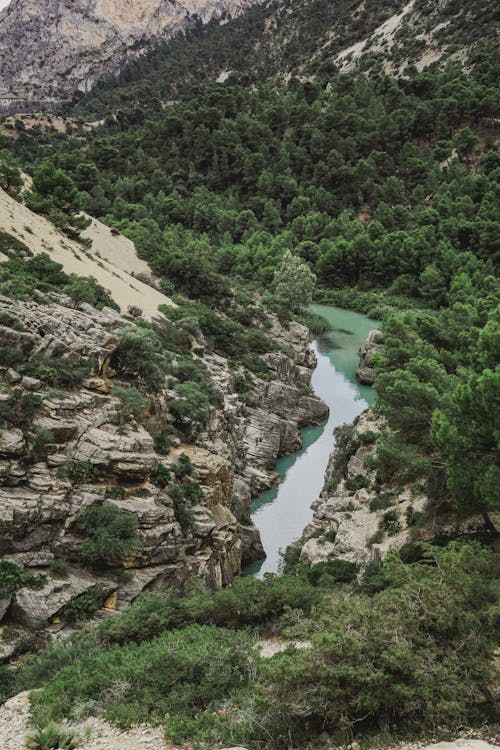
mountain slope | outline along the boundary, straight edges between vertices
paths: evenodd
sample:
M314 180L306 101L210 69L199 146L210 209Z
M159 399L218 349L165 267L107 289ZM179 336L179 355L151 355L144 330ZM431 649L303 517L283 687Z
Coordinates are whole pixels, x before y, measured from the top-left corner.
M148 0L138 3L133 0L76 0L70 3L63 0L28 0L14 0L0 15L0 96L4 106L20 107L25 101L52 103L71 94L77 89L88 91L103 74L116 72L127 57L134 57L146 48L153 40L167 39L196 25L238 14L256 0L188 0L182 3L177 0Z
M399 74L412 62L421 70L434 61L463 60L476 43L488 43L494 40L497 32L499 12L492 0L480 0L473 5L461 0L444 0L436 4L426 0L366 2L358 0L303 0L293 3L288 0L269 0L252 7L225 25L210 25L204 30L158 46L146 55L126 66L116 78L100 82L83 101L83 109L101 114L113 107L156 109L208 83L249 84L268 81L271 77L286 83L295 76L302 78L332 77L336 71L385 72Z
M35 254L42 252L48 253L54 261L61 263L65 272L85 276L92 276L104 287L109 290L122 311L126 312L128 306L133 305L142 309L144 317L149 320L158 314L158 306L164 304L172 304L169 298L161 292L137 278L133 274L151 275L146 263L137 258L133 244L123 236L113 236L109 228L94 219L84 234L94 242L91 251L61 234L45 217L36 214L0 189L0 226L16 239L22 242ZM0 262L6 258L0 252Z

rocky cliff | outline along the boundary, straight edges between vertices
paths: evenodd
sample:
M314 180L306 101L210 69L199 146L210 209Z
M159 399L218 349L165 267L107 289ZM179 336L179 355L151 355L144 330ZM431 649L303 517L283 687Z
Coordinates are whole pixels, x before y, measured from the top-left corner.
M185 0L181 3L176 0L145 0L139 3L133 0L13 0L0 14L0 104L18 109L30 104L50 104L71 96L75 90L88 91L102 76L115 73L126 60L138 55L154 41L165 40L196 25L237 15L257 0Z
M0 368L0 409L3 426L0 430L0 553L3 559L37 575L42 588L22 587L1 601L0 615L27 628L39 628L62 617L73 601L91 591L111 609L133 599L145 588L181 585L194 574L214 588L229 584L244 563L263 556L258 530L248 521L251 497L276 481L275 459L301 446L299 426L321 422L327 415L327 407L308 391L313 360L306 327L292 323L284 327L274 320L270 331L276 341L286 342L288 355L282 349L263 355L270 373L267 379L254 377L243 401L236 389L234 369L223 356L201 350L202 341L193 338L192 347L203 360L219 397L219 407L212 407L208 427L194 443L184 443L176 434L169 405L175 394L167 387L151 395L147 412L137 419L120 419L120 401L111 388L121 381L112 368L121 330L134 324L133 320L107 308L100 312L87 305L15 300L0 297L0 335L6 352L22 353L21 365ZM130 557L98 574L90 571L81 554L84 541L78 523L86 508L110 505L137 518L140 546ZM190 473L181 482L195 482L200 488L184 518L166 483L159 480L158 471L175 467L180 459L190 461ZM43 379L44 372L72 357L83 357L93 365L88 377L74 387L50 388ZM17 371L43 357L44 366L37 378ZM169 432L172 450L159 452L158 436ZM18 642L14 640L5 646L4 655L10 655Z

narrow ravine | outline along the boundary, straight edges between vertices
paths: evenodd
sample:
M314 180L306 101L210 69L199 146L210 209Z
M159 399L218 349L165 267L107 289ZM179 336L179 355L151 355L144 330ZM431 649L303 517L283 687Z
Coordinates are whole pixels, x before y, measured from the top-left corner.
M335 427L351 421L373 402L376 393L369 387L361 385L356 381L355 374L359 361L359 349L366 340L369 331L379 326L376 321L358 313L326 305L313 305L313 310L327 319L333 328L329 333L314 341L312 345L319 361L312 377L312 385L316 394L328 404L330 411L329 420L323 426L306 428L302 431L303 449L278 461L276 468L282 479L280 483L255 498L252 504L252 520L260 530L262 540L267 556L265 560L252 564L245 569L244 574L261 577L267 572L277 572L281 561L280 550L299 537L313 515L309 505L320 495L323 484L325 471L334 443L332 434Z

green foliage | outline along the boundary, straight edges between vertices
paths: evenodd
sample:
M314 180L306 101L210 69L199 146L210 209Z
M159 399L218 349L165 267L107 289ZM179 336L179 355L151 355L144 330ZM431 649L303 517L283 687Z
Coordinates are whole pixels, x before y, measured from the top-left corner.
M23 185L23 181L19 163L7 149L1 148L1 140L0 143L0 188L4 190L14 197L18 195Z
M394 509L385 512L380 522L380 528L385 531L391 536L396 535L401 529L401 523L399 517L399 512Z
M168 468L160 462L157 466L155 470L150 474L150 481L156 486L162 489L166 487L170 480L171 476L171 472L169 468Z
M80 745L80 739L75 732L62 727L54 722L50 722L43 727L28 735L26 742L26 748L29 750L72 750Z
M319 592L309 581L293 576L282 576L268 575L263 581L250 578L236 579L230 588L212 592L194 590L184 597L173 588L161 593L144 593L122 613L101 623L98 629L98 641L107 645L132 641L139 643L152 638L166 630L183 627L192 623L211 624L229 628L260 625L275 620L290 611L310 612L312 606L320 600Z
M61 718L72 713L77 703L99 707L107 718L125 726L144 721L161 722L167 714L184 714L194 716L199 710L244 685L248 680L255 663L253 640L244 632L235 632L208 626L193 625L181 631L164 633L151 641L137 645L132 643L107 650L93 648L75 663L75 668L67 667L59 671L53 681L32 695L32 711L37 721Z
M120 407L117 413L117 420L119 424L124 424L132 420L133 418L138 419L147 411L150 406L150 400L135 387L125 387L117 385L112 388L111 395L119 399L120 403Z
M292 255L291 251L285 251L281 265L276 271L274 277L275 293L278 300L295 311L299 311L309 306L312 301L316 282L316 277L304 262L299 257Z
M163 432L155 437L155 448L157 452L163 455L168 455L171 448L171 444L169 435L167 432Z
M357 575L360 567L358 564L338 559L333 559L317 563L309 567L306 572L307 578L313 585L319 585L323 586L341 583L351 583L357 579Z
M54 261L45 253L40 254L24 259L16 255L0 265L0 292L7 296L18 299L32 299L34 289L46 294L51 292L66 294L76 302L85 302L99 309L107 306L115 309L119 309L108 293L99 285L93 277L82 277L72 274L65 274L62 265Z
M489 676L494 628L491 606L495 596L487 567L492 561L492 555L478 546L428 550L424 562L405 566L395 556L387 563L389 587L370 597L363 595L352 597L335 596L325 599L317 615L311 622L311 649L279 655L263 664L256 687L262 727L274 737L283 736L296 743L315 732L340 730L348 733L356 725L358 733L365 726L383 727L386 722L396 722L400 728L421 730L445 724L452 726L473 715L482 700L481 685Z
M139 549L138 522L136 515L127 513L110 504L104 505L93 505L89 507L80 515L75 524L75 530L84 537L81 551L84 562L93 567L113 566L122 563L125 558Z
M210 413L209 400L207 396L196 382L192 381L187 381L176 385L175 390L177 397L169 402L169 409L176 421L177 426L189 437L193 439L202 431L205 429L208 423Z
M8 599L19 589L23 587L38 588L43 585L44 577L34 575L28 570L12 562L0 558L0 599Z
M167 364L165 360L159 353L161 346L158 336L150 329L137 326L128 326L121 331L117 348L114 355L113 364L118 372L137 380L147 388L156 392L164 385L165 375L167 371Z
M73 460L69 463L58 470L59 475L67 477L76 484L81 484L87 482L95 482L99 480L99 468L90 461Z
M38 429L34 438L32 445L32 450L35 456L42 455L49 444L54 443L54 434L50 430L42 429Z
M71 237L78 237L80 231L85 229L91 222L79 214L78 193L76 186L71 176L61 169L56 167L50 160L44 160L34 171L33 178L32 191L27 195L26 202L29 208L38 213L46 215L54 224L68 233Z
M75 598L67 608L65 614L70 620L79 621L87 618L96 612L103 605L103 595L97 588L93 587L82 594Z

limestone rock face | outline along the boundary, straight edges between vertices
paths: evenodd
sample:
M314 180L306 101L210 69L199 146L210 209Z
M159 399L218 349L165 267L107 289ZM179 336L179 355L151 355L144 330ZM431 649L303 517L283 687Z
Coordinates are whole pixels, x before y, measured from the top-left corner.
M43 587L22 589L0 605L0 621L10 618L24 627L37 628L64 613L71 602L94 585L106 596L113 592L113 607L138 597L142 590L184 585L193 575L202 578L211 589L229 585L244 565L265 556L258 530L249 520L251 498L277 481L276 459L301 447L300 426L320 423L328 414L327 407L309 391L313 361L307 329L295 323L285 326L272 322L273 337L288 348L262 356L269 370L268 380L246 373L247 392L243 398L237 389L234 363L210 351L202 356L218 398L212 409L207 430L193 443L181 442L182 431L176 433L168 403L176 394L166 387L148 395L148 413L130 420L122 414L122 402L113 392L113 385L130 386L130 380L120 379L111 367L122 328L135 324L112 310L97 311L84 304L73 307L0 297L0 312L5 311L4 320L16 321L12 328L5 326L8 343L23 350L27 360L42 354L44 362L84 356L91 363L91 377L68 390L52 389L0 366L0 400L35 404L31 413L18 415L22 422L8 423L0 431L0 556L45 577ZM83 538L77 521L87 508L108 503L137 518L140 546L132 555L107 571L106 582L84 570ZM200 491L183 511L173 485L159 486L156 473L159 463L176 471L182 453L189 458L191 475L178 478L179 482L197 481ZM158 454L156 437L168 433L172 447L166 456ZM72 567L68 578L58 579L56 562L63 560ZM0 637L0 661L4 652Z
M376 378L376 373L371 365L373 356L381 351L382 347L380 341L381 335L379 331L374 330L369 333L367 340L360 353L360 362L359 367L356 373L356 377L360 383L368 385L374 385Z
M28 102L54 103L72 95L75 90L88 91L103 75L114 74L125 61L137 56L155 41L166 40L179 33L187 30L200 20L204 25L214 19L237 15L258 0L141 0L71 0L14 0L0 14L0 95L14 106L22 107Z

